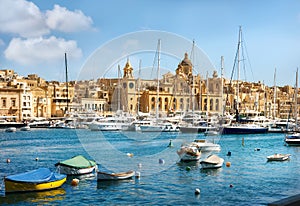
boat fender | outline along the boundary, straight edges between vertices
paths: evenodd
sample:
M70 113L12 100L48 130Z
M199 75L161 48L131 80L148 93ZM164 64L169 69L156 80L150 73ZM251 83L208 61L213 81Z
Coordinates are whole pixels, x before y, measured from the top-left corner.
M165 163L164 159L159 159L159 164L164 164Z
M135 172L135 176L136 178L140 178L140 174L141 176L140 172L136 171L138 172Z
M77 186L79 183L79 179L75 178L73 180L72 178L71 185L73 186Z
M226 162L226 167L230 167L231 166L231 162Z
M200 194L200 190L201 189L197 188L195 190L195 195L199 195Z

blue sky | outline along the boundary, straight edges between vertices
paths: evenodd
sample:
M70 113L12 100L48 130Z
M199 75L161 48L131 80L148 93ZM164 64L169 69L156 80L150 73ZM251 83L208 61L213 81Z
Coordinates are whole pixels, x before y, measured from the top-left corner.
M130 0L126 1L66 0L50 0L46 1L38 0L29 1L21 0L0 0L0 69L13 69L20 75L35 73L47 80L64 80L64 52L68 52L69 79L77 79L81 69L86 61L97 49L113 39L128 33L146 30L155 30L173 33L190 40L195 40L196 44L209 58L217 71L220 71L220 57L224 55L225 63L225 76L229 79L232 68L238 40L238 31L240 24L243 29L243 35L247 51L246 72L240 79L256 82L260 81L272 86L275 67L277 68L276 85L290 85L294 86L296 69L300 66L300 1L294 0L235 1L207 0L187 0L183 1L175 0L158 0L146 1ZM175 63L171 71L176 69L177 65ZM133 64L135 69L139 65Z

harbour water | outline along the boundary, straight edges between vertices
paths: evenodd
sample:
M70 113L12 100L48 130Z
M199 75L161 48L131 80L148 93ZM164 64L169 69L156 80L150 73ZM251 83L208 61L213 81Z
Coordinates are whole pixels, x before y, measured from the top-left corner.
M100 170L115 170L119 166L122 170L129 169L140 170L142 176L131 180L112 182L97 182L95 176L87 177L80 177L79 185L75 187L70 184L72 177L59 189L42 192L34 192L18 194L5 194L3 182L0 191L0 204L27 205L127 205L257 205L266 205L274 201L300 193L300 147L284 146L284 134L229 135L222 136L219 140L222 150L217 154L231 164L230 168L224 165L221 169L203 171L198 163L179 163L176 151L184 140L190 140L196 138L205 138L202 133L198 135L163 133L159 134L145 133L121 133L115 132L105 133L86 130L41 129L23 132L19 131L12 133L0 132L0 179L5 176L43 167L47 167L54 171L56 162L70 158L76 155L81 154L91 159L96 159ZM292 154L290 160L282 162L267 162L267 156L276 153ZM195 188L200 188L200 195L195 195ZM171 139L174 147L167 148ZM231 156L227 156L228 151L232 152ZM11 163L5 162L9 158Z

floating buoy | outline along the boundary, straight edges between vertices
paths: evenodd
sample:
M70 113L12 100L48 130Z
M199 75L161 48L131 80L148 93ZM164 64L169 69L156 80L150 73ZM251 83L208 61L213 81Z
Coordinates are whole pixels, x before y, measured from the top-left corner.
M195 189L195 194L198 195L200 194L200 189L198 188Z
M228 186L231 188L233 188L233 185L231 184Z
M129 157L133 157L133 153L127 153L128 158Z
M35 161L39 161L39 158L37 157L36 156Z
M260 148L255 148L254 151L260 151Z
M190 171L191 169L191 167L187 166L186 169L186 171Z
M173 144L171 139L168 146L169 147L173 147Z
M226 167L230 167L231 166L231 162L226 162Z
M164 164L165 163L164 159L159 159L159 164Z
M7 163L10 163L11 161L8 157L6 160Z
M138 172L135 172L135 176L136 178L140 178L140 172L136 171Z
M242 146L244 146L245 145L244 138L242 138Z
M227 156L231 156L231 151L228 151Z
M79 179L75 178L73 180L72 178L71 185L73 186L77 186L79 183Z
M140 163L138 163L138 168L141 168L142 166L142 164Z

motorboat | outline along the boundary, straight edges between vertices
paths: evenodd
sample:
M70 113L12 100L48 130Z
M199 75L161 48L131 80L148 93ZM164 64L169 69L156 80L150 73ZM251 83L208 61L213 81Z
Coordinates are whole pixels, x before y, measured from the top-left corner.
M266 133L268 132L268 128L266 127L260 126L253 123L248 123L242 124L238 123L234 123L234 124L224 126L221 128L222 134L255 134Z
M20 130L21 131L30 131L31 130L30 126L26 125L28 126L21 127Z
M195 139L193 143L198 149L200 151L205 152L209 152L213 151L217 152L221 151L221 146L218 144L211 142L207 141L209 140L203 139Z
M135 174L135 171L131 170L130 170L126 172L114 173L110 173L102 172L98 171L97 174L97 179L98 181L107 180L121 180L128 179L132 178Z
M187 144L189 145L182 145L180 149L178 150L177 151L178 156L179 156L181 161L198 161L201 157L201 151L198 150L197 146L192 144Z
M279 154L275 153L274 155L267 156L267 160L270 161L284 161L289 159L291 155L289 154Z
M298 133L287 134L285 137L285 141L284 139L285 143L286 143L291 146L300 146L300 133L296 132Z
M207 157L207 158L202 161L200 161L200 163L202 167L202 169L214 169L221 168L224 162L224 159L214 154L212 154Z
M16 132L17 128L16 130L16 127L9 127L4 130L7 132Z
M19 192L40 191L54 189L60 187L66 180L66 175L53 172L52 172L47 168L40 168L38 169L18 174L12 175L10 175L4 178L5 186L5 193Z
M68 175L79 175L88 174L96 171L97 169L97 165L95 161L86 159L85 157L81 155L77 155L72 158L56 163L55 165L60 173Z

